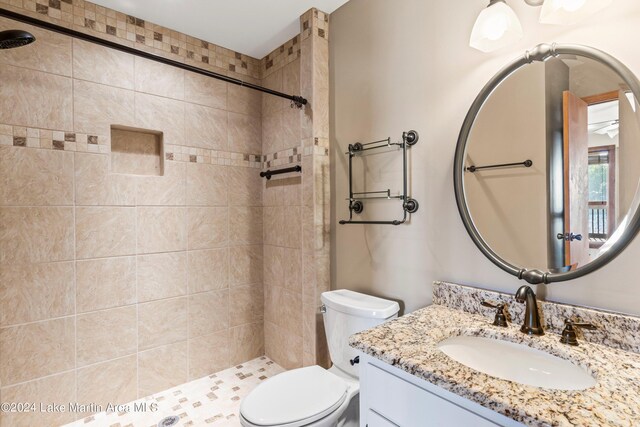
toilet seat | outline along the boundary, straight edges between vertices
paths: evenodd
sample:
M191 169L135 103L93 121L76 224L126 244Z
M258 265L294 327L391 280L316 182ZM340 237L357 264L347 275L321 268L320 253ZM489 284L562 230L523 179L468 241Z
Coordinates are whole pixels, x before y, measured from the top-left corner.
M242 402L240 412L243 419L255 426L270 426L297 427L306 425L323 418L335 411L346 399L348 392L348 384L336 375L318 366L312 366L285 372L269 379L254 389Z

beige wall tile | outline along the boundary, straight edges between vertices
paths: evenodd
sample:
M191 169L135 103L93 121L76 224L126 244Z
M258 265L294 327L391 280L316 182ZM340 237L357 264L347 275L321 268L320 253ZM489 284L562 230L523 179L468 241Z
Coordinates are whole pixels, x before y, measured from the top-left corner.
M185 145L185 104L180 101L158 96L140 93L135 93L135 127L151 130L163 132L164 145Z
M258 171L254 168L230 167L228 170L228 181L229 205L246 206L262 206L262 187L264 178L261 178Z
M230 367L229 354L229 330L224 330L215 333L195 338L189 340L189 379L193 380Z
M263 320L264 302L264 294L263 285L255 285L234 287L230 289L230 326L237 326L249 323L259 322Z
M283 205L283 181L285 180L277 179L267 180L263 179L263 207L271 207ZM308 170L303 167L303 171Z
M187 297L177 298L157 301L141 304L139 304L138 325L138 341L139 349L143 350L164 345L175 343L187 339Z
M21 262L46 262L68 260L73 259L73 207L31 207L25 208L5 207L0 209L0 263Z
M262 121L259 117L230 112L228 119L228 146L230 151L245 153L256 153L258 154L262 152Z
M82 314L77 317L77 366L83 366L116 358L131 354L136 352L136 324L137 310L136 305Z
M227 290L200 293L189 296L189 338L193 338L199 336L219 331L228 329L229 325L229 313L230 309L229 300L229 291Z
M284 209L284 214L280 217L285 219L282 227L284 231L283 236L284 238L283 245L290 248L301 248L302 223L301 214L301 206L290 206Z
M75 319L67 317L59 319L0 329L0 377L0 383L5 386L42 377L74 368L75 358Z
M71 371L9 387L3 387L0 391L3 402L26 402L46 405L73 402L76 398L76 377L75 372ZM2 426L19 427L50 426L57 426L73 421L77 415L69 412L45 412L35 411L18 413L4 412L0 415L0 422Z
M149 253L187 250L186 230L186 209L182 208L168 207L138 207L137 224L138 235L137 239L138 253Z
M189 251L188 256L189 273L188 276L188 288L190 294L206 291L224 289L228 287L229 253L227 248L220 249Z
M108 155L83 153L75 153L75 183L76 205L90 205L131 206L135 204L135 184L131 177L110 173L110 160Z
M219 80L213 79L209 77L190 72L185 72L185 101L196 104L203 105L218 109L227 109L227 83Z
M85 80L106 85L128 89L134 89L134 56L112 49L73 38L73 70L75 79Z
M72 262L62 262L60 263L36 264L20 264L0 265L0 327L64 316L74 314L74 270Z
M142 206L147 205L182 206L186 204L186 164L182 162L164 161L164 176L143 176L135 177L136 191L136 198L137 204Z
M279 149L287 149L301 146L301 111L295 108L285 108L282 112L282 143Z
M135 244L136 240L135 233L135 208L123 207L76 207L76 255L80 259L127 255L135 254Z
M269 245L264 245L264 283L270 285L283 286L284 282L285 248Z
M185 116L186 140L189 141L189 145L204 148L216 150L227 150L228 144L228 119L226 111L194 104L185 104Z
M263 245L250 245L248 246L235 246L230 248L230 263L229 282L231 286L262 283L263 275Z
M136 262L135 257L124 257L120 258L110 258L76 261L76 307L78 313L86 312L134 304L136 300Z
M302 339L298 336L290 336L282 329L270 322L265 322L265 352L268 357L278 364L286 369L293 369L302 367Z
M262 223L263 217L263 212L261 207L231 207L229 210L229 234L230 244L258 244L262 243L263 235Z
M268 245L282 246L284 242L284 209L281 207L263 207L263 242Z
M247 361L264 355L264 327L262 323L255 323L234 327L230 329L230 365L237 365Z
M285 105L285 101L281 98L263 94L262 101L262 115L269 115L275 112L283 109ZM276 91L283 91L283 73L282 68L272 73L262 80L263 86Z
M170 253L138 256L137 280L138 286L138 301L143 302L186 295L187 289L187 252L174 252Z
M71 76L72 69L71 62L72 54L70 38L53 32L44 30L33 26L20 23L20 28L33 34L38 42L16 49L5 50L0 58L1 63L67 76ZM0 18L0 31L16 29L16 21L6 18Z
M262 95L260 92L245 87L229 84L228 86L227 107L228 111L238 113L247 114L258 118L262 113Z
M180 100L184 100L185 88L184 71L178 68L135 56L135 90L137 91Z
M275 111L263 116L262 123L262 154L270 154L282 150L284 147L283 140L284 136L283 119L283 111Z
M299 249L294 249L284 248L284 258L285 262L283 262L284 278L283 284L288 290L296 292L302 292L302 251Z
M73 205L73 153L17 147L1 146L0 151L0 169L1 173L0 182L0 205L10 206L25 205Z
M79 369L77 372L77 401L84 404L97 404L106 409L107 404L123 404L137 399L137 355L132 355Z
M187 357L187 342L183 341L178 343L149 350L140 353L138 363L138 375L139 379L138 394L139 397L147 396L159 392L186 382L188 378L187 369L188 362Z
M283 92L288 93L296 94L300 93L300 60L298 59L285 65L282 70L283 74Z
M193 163L187 163L187 205L196 206L227 206L227 191L228 169L223 166Z
M189 249L209 249L228 245L228 208L189 207L187 211L188 223L188 245Z
M74 80L73 88L74 108L74 118L75 130L78 132L97 135L110 135L110 125L135 126L134 119L134 92L127 90L80 80Z
M5 65L0 65L0 113L0 123L70 131L73 127L73 116L72 83L71 78Z

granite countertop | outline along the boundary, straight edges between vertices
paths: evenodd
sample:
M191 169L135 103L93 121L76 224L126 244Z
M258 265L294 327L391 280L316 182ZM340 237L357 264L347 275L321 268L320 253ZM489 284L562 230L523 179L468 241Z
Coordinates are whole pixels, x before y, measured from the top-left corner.
M519 325L510 324L509 328L494 327L487 317L439 305L433 305L369 330L353 335L350 339L351 346L369 355L440 387L524 424L534 426L640 426L640 354L582 341L578 347L572 347L559 343L559 336L550 332L543 336L530 337L519 332ZM500 339L526 345L541 350L570 361L584 368L596 378L597 386L581 391L562 391L538 388L496 378L474 370L451 359L437 348L438 342L455 335L469 335Z

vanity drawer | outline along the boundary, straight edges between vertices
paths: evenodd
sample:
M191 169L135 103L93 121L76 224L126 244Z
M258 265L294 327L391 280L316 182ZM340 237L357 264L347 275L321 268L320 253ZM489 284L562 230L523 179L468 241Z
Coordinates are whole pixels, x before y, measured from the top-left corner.
M488 420L430 392L372 364L368 363L365 367L366 371L365 388L362 392L367 393L366 399L368 407L367 420L369 427L386 427L395 425L405 427L454 427L459 426L494 427L499 425Z

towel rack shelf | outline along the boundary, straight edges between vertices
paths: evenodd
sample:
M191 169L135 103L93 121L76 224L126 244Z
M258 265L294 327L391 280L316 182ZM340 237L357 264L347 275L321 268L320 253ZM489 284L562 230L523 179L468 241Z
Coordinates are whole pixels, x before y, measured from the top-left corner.
M393 143L390 138L384 139L363 144L361 143L349 144L348 149L346 153L349 157L348 168L349 166L349 198L345 200L349 201L349 219L338 221L342 225L350 224L391 225L397 226L406 222L409 214L415 213L419 209L419 205L418 201L408 196L408 163L407 161L408 149L418 142L419 136L416 131L411 130L402 133L402 142ZM357 192L353 192L353 158L366 151L382 148L392 147L395 146L402 148L403 162L403 191L401 195L391 195L391 189L379 191ZM363 221L354 219L354 214L359 215L364 211L364 201L373 199L385 199L390 200L397 199L402 200L403 215L402 219L386 221Z

